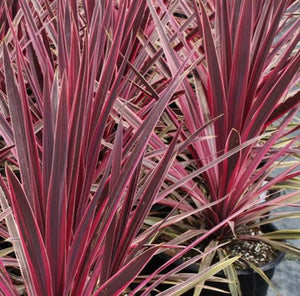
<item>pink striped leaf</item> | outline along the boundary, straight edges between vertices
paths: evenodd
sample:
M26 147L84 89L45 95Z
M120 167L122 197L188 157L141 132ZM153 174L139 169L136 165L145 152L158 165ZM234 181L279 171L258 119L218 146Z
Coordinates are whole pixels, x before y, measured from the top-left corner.
M48 258L45 246L35 217L26 195L15 175L11 172L9 168L6 168L6 172L8 177L9 186L11 193L9 197L12 204L13 210L18 226L23 247L26 255L30 270L29 271L33 281L36 294L41 296L46 290L48 295L53 295L50 267Z

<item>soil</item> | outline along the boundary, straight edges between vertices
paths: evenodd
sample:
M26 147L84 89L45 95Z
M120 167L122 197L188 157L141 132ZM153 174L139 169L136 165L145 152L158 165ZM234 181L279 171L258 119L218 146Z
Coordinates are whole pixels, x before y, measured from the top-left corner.
M242 270L249 270L249 262L257 267L262 267L267 264L275 260L278 255L278 251L273 249L270 245L260 241L247 241L238 240L230 242L230 244L224 247L225 250L231 257L239 255L243 257L234 264L237 269Z

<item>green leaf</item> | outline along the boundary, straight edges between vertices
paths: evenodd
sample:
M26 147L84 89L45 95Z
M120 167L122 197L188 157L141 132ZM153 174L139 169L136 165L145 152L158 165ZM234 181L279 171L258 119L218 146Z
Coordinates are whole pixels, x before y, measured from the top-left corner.
M232 296L238 296L242 295L238 277L236 270L233 265L230 265L224 269L224 271L226 278L230 281L229 284L229 288ZM218 250L219 257L220 259L224 259L224 257L222 251L223 250Z
M202 284L208 279L215 274L232 264L240 258L238 257L233 257L235 258L228 259L224 261L219 262L215 264L206 270L198 274L191 276L188 280L169 289L163 292L158 294L160 296L180 296L184 293L193 288L199 284Z
M280 230L263 234L261 236L268 239L280 240L291 239L300 239L300 229L290 229L288 230Z

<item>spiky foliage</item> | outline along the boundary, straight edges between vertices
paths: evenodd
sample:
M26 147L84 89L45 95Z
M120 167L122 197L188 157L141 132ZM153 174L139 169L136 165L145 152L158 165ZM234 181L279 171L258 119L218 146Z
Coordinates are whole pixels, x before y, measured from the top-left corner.
M161 12L156 11L154 5L150 10L157 27L162 52L166 53L169 68L171 73L180 65L185 56L193 52L191 59L194 63L193 69L180 85L178 99L166 111L164 119L166 130L175 132L183 121L180 138L184 140L194 133L207 121L215 119L209 127L199 133L199 137L180 155L186 169L185 173L179 172L175 179L172 179L158 197L159 203L172 207L184 217L189 219L180 222L182 238L188 249L198 245L202 239L195 239L193 243L186 243L190 238L187 234L200 228L206 229L204 237L215 238L218 242L238 237L247 240L262 240L279 249L299 256L300 250L277 240L291 237L299 239L299 230L285 230L274 234L251 236L242 235L239 230L285 218L299 218L299 154L299 121L297 117L300 108L299 91L299 73L300 56L298 44L300 35L297 30L299 23L296 12L299 7L298 1L178 1L172 4L157 0ZM293 189L278 196L272 194L272 188L282 189L282 184ZM222 161L218 160L246 142L250 144ZM279 211L285 206L290 206L297 211L287 213ZM177 228L171 227L170 238L181 233ZM181 250L175 258L180 258L187 250ZM212 203L216 203L204 211L199 210ZM270 217L269 210L279 210ZM162 22L159 15L165 15ZM152 1L147 1L150 8Z
M9 28L1 47L3 59L2 104L8 106L1 115L1 133L6 143L15 144L11 157L18 166L20 181L7 165L5 178L1 177L1 186L12 207L21 241L16 249L28 294L35 295L118 295L133 280L157 249L144 247L144 242L132 248L132 243L157 192L173 157L174 142L144 184L143 188L137 192L142 170L141 161L145 148L162 111L176 89L182 73L180 68L173 81L168 84L165 92L159 95L160 101L148 113L143 124L139 127L134 136L124 138L122 118L124 112L113 112L113 105L119 97L126 98L127 94L145 96L138 88L130 84L130 77L136 77L129 61L134 61L142 46L135 35L145 27L148 21L144 1L122 1L118 4L111 1L93 2L64 1L44 2L34 1L30 4L26 1L20 1L18 8L20 17L12 19L10 7L6 6L7 24ZM2 210L9 206L2 195ZM7 219L8 229L13 228L15 222ZM142 64L135 63L134 67L139 68ZM8 292L5 285L3 291Z
M164 79L166 73L170 74L166 63L160 55L153 54L155 50L150 40L157 40L155 27L145 1L23 1L1 3L1 18L6 17L1 32L1 113L0 117L1 133L4 147L1 151L1 161L6 163L5 170L0 177L1 220L7 220L0 228L1 236L13 242L17 259L6 257L1 260L0 289L6 295L18 295L15 288L2 264L20 267L26 292L30 295L120 295L137 276L150 259L159 249L160 245L151 245L149 240L158 226L145 234L140 227L157 196L167 174L174 175L174 170L170 167L177 154L178 133L167 147L155 133L157 124L166 106L176 93L178 86L186 74L185 70L191 65L189 54L168 80ZM214 266L209 273L200 275L193 281L201 282L236 259L230 259ZM174 289L179 293L185 289L180 286ZM157 153L152 151L158 147L163 149Z
M263 183L275 167L274 162L280 162L288 156L297 156L299 137L296 132L299 128L296 116L300 106L297 74L300 62L300 55L297 46L300 37L297 28L300 22L294 15L299 3L292 1L266 1L262 2L240 1L209 1L205 7L201 0L187 3L177 3L172 6L167 6L161 1L157 1L165 14L165 20L168 30L164 29L153 7L151 12L157 23L158 32L164 52L168 52L170 71L178 66L185 55L198 48L191 58L195 63L190 76L183 80L181 88L184 92L167 112L166 122L171 130L179 127L179 118L184 117L184 127L181 131L181 139L186 139L207 121L215 118L210 127L199 133L202 141L194 141L188 146L187 169L196 171L181 181L183 183L198 175L201 169L243 143L256 138L251 145L216 165L202 174L201 179L205 184L207 193L197 191L189 192L199 206L211 201L224 200L211 208L207 216L208 225L216 225L236 212L248 210L242 217L243 223L252 219L244 219L250 211L250 207L261 209L264 205L258 206L260 194L275 184L299 175L298 162L291 162L290 167L267 184ZM179 186L179 182L174 182L174 186L169 187L162 196L166 196ZM177 20L169 11L181 12L181 21ZM266 203L266 213L270 204ZM171 39L175 43L172 48ZM289 134L294 135L287 139ZM256 217L252 212L251 217Z
M262 203L258 196L274 185L287 182L298 175L295 163L268 183L264 183L274 167L273 163L298 152L297 137L279 144L292 131L287 129L299 105L299 93L291 94L290 90L295 83L299 60L297 27L299 22L293 16L298 1L154 1L150 0L132 1L27 1L1 2L1 19L5 19L1 31L1 132L5 146L0 153L1 161L8 163L1 179L1 219L5 218L7 223L0 227L1 236L12 239L18 260L4 258L3 264L20 265L27 292L33 295L90 295L119 295L136 277L154 254L163 251L149 239L170 225L181 225L186 231L163 248L179 248L177 254L134 288L133 295L139 290L146 296L167 278L179 285L163 293L167 295L180 295L234 261L226 261L209 268L205 266L198 275L189 276L178 274L184 267L201 259L206 254L200 254L163 275L157 276L166 267L207 238L235 232L240 225L254 222L270 210L287 204L297 206L299 192L292 192L275 200ZM156 201L176 208L170 216L144 230L142 225L151 207ZM1 267L1 289L10 295L16 294L5 270ZM267 127L283 114L288 114L278 125L275 132L265 133ZM269 238L282 238L284 234L296 237L297 233L285 232L257 238L270 242ZM280 242L275 247L299 253ZM187 221L197 222L194 230ZM213 252L219 247L213 246L207 252ZM182 248L182 242L193 242ZM257 169L264 159L265 165Z

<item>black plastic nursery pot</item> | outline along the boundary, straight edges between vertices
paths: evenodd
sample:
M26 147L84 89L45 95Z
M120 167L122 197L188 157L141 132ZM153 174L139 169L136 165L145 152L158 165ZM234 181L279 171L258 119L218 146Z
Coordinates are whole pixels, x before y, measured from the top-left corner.
M237 271L242 293L243 296L266 296L268 289L268 285L260 275L253 270L239 270ZM276 267L283 259L285 254L282 252L278 252L278 255L275 260L261 267L261 269L268 277L271 281ZM144 271L145 274L149 274L160 266L170 258L169 256L163 253L153 258L150 262L146 267ZM205 285L212 287L223 290L229 292L228 284L219 282L207 281ZM200 296L219 296L230 295L220 292L207 289L203 289ZM266 224L261 227L263 232L265 233L277 230L279 229L273 224ZM195 264L186 268L181 272L193 273L197 273L199 267ZM164 271L165 272L177 266L183 262L179 260L173 263L169 268ZM162 291L167 289L171 286L167 285L159 285L158 290ZM183 296L192 296L195 290L193 289L183 294ZM223 271L216 274L215 276L225 278L224 272Z

